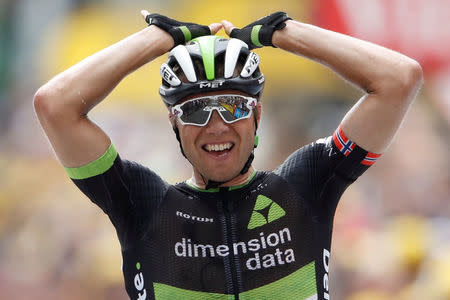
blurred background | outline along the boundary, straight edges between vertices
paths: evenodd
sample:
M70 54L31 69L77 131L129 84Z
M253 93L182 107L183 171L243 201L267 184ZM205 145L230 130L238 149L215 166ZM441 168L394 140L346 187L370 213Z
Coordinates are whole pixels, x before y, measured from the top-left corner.
M121 268L121 253L114 229L105 215L75 188L56 159L33 111L32 101L35 91L53 76L86 57L146 26L139 13L142 8L181 20L205 24L227 19L240 28L258 18L278 10L286 11L293 18L377 43L409 55L421 63L425 73L425 83L389 150L343 195L335 217L330 277L333 299L450 299L450 197L449 193L450 55L450 0L355 0L223 1L95 0L0 0L0 299L126 299ZM322 66L274 48L256 49L262 60L261 67L266 76L263 121L259 131L260 145L256 152L255 166L260 170L273 169L298 147L331 134L345 114L362 93ZM164 56L143 67L126 78L108 98L90 113L91 118L109 134L122 157L140 162L154 170L170 183L182 181L191 175L189 166L182 156L167 119L167 113L156 91L160 83L159 66L168 56Z

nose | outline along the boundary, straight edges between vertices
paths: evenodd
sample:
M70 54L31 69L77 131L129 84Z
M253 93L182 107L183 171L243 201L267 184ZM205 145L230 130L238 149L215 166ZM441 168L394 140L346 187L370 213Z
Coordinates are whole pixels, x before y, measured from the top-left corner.
M216 110L214 110L209 121L205 127L205 132L209 134L219 135L224 133L229 130L228 124L224 122L220 115L219 114Z

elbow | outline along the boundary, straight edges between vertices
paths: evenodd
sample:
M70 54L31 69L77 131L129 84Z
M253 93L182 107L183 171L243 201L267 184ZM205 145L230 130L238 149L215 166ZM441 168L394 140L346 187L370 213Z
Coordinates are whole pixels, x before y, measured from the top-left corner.
M48 116L52 114L52 96L49 90L44 86L40 88L39 88L35 94L33 98L33 103L34 109L36 113L39 117L46 116Z
M417 61L411 59L405 72L406 74L406 79L403 85L408 91L412 91L411 90L416 92L422 85L424 80L422 67L421 66Z
M412 59L408 59L408 61L404 63L400 71L401 76L397 76L396 84L397 92L401 95L403 99L413 100L418 91L422 85L424 80L423 75L423 71L420 64L416 61Z
M48 97L43 87L42 87L38 89L34 95L33 100L33 104L35 112L39 115L41 115L44 111L48 110L48 105L46 104L47 100L46 100Z
M400 101L412 101L423 83L423 72L421 66L417 61L409 58L401 61L395 68L390 69L390 72L385 74L382 79L375 84L373 89L368 92L384 94L387 99L397 99Z
M55 120L63 119L64 112L64 108L61 104L61 97L58 93L58 90L53 87L49 87L48 85L44 85L35 92L33 99L33 103L34 109L39 119L44 119L48 121Z
M33 104L35 112L40 121L44 121L47 123L65 123L74 121L79 119L82 113L67 100L67 95L61 86L47 83L36 91L33 98Z

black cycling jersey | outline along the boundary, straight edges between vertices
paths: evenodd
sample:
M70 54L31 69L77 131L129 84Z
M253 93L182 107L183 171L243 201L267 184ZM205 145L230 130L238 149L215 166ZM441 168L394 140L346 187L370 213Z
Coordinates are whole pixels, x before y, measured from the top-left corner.
M379 155L369 153L356 145L347 138L339 127L334 135L303 147L294 153L273 172L255 171L245 185L202 190L185 183L169 185L152 171L136 163L120 159L112 145L100 159L84 167L67 170L77 186L108 215L116 230L122 248L124 280L127 292L132 299L329 299L329 287L328 280L331 238L334 212L339 199L345 189L373 163Z

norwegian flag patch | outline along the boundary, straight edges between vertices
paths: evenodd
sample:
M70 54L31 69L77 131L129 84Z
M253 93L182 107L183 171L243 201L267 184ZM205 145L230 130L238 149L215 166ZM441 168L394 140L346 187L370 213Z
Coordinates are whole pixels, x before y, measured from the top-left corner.
M336 130L333 135L333 139L334 143L338 150L346 156L347 156L355 149L356 145L356 144L349 139L344 133L340 125ZM368 166L369 166L373 165L376 161L381 155L382 154L376 154L368 152L364 158L361 162L361 164Z
M333 139L334 143L340 152L341 152L346 156L347 156L352 152L355 147L356 144L354 143L346 137L340 126L336 130L333 135Z

